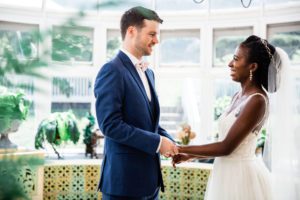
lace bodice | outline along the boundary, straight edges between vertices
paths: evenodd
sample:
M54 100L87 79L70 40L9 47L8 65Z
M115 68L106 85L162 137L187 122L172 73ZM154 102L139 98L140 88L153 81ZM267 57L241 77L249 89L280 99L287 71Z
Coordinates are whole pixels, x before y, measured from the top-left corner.
M254 159L255 157L255 152L257 140L260 132L260 130L267 117L268 110L268 106L267 99L262 95L258 93L256 93L251 95L247 98L238 106L229 113L225 112L220 116L219 121L219 141L220 141L224 140L228 132L235 121L238 115L242 108L245 104L251 97L255 95L259 95L263 97L265 99L266 105L266 111L263 118L257 125L258 128L247 135L246 137L241 143L230 155L223 157L223 158L244 159Z

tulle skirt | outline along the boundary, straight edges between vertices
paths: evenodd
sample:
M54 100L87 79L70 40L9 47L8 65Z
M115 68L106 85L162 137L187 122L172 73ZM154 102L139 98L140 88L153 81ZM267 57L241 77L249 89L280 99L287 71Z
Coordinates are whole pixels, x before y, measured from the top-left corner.
M208 185L206 189L205 200L272 200L271 193L271 179L269 170L266 167L261 159L257 158L244 159L234 158L221 157L215 159L213 169L209 179Z

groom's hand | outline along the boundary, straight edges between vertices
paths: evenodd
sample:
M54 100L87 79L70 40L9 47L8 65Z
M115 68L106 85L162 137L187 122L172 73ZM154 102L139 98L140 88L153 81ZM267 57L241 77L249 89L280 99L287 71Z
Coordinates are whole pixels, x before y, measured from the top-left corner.
M175 155L178 154L178 150L176 145L169 139L167 137L161 136L162 138L161 145L159 151L160 153L166 157L170 157Z

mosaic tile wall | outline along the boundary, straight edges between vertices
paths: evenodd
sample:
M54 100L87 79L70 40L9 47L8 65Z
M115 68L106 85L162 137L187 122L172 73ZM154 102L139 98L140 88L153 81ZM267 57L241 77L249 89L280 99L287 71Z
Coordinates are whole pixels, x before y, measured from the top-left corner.
M92 200L101 199L101 193L97 193L96 190L100 174L100 165L46 165L44 169L44 200ZM166 189L165 193L160 193L160 200L199 200L203 199L208 178L210 171L209 169L191 168L178 167L175 169L170 166L163 166L162 171Z

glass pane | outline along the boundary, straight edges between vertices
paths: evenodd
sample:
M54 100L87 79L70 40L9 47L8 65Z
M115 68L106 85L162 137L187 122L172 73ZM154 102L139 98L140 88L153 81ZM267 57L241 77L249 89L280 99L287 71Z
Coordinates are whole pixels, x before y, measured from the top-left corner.
M106 45L107 51L107 60L111 60L116 55L119 50L121 46L122 41L121 36L121 34L119 30L108 30L107 33L107 47Z
M64 10L68 9L77 10L97 10L97 2L98 0L60 0L45 0L48 2L46 3L47 9L58 10Z
M215 89L215 93L214 112L214 127L215 133L210 137L215 138L219 137L218 136L218 120L221 115L222 114L226 111L225 110L229 105L234 94L240 89L240 85L239 84L228 79L216 79L214 83Z
M82 103L64 102L52 102L51 107L51 112L66 112L70 110L73 112L77 119L80 119L86 116L87 113L91 111L91 103Z
M28 25L15 23L3 22L0 21L0 65L5 65L5 60L10 56L15 56L19 60L25 60L37 58L38 54L38 38L36 37L34 32L38 32L38 26L32 25Z
M215 29L214 32L214 40L213 38L214 44L213 43L214 53L214 58L213 63L214 67L223 67L227 66L229 62L232 58L234 53L237 46L250 35L252 34L252 28L250 27L243 27L239 28L221 29Z
M258 7L261 3L261 1L259 0L248 0L236 1L218 0L212 0L210 1L211 5L211 8L214 9L224 9L239 8L244 9L243 4L247 7L249 6L249 8L254 7ZM250 6L249 4L250 2Z
M186 64L188 63L193 64L200 64L200 30L179 30L181 31L175 30L166 30L161 32L160 55L160 62L164 64L173 64L177 65L181 63Z
M93 29L84 27L76 27L72 28L68 27L53 27L52 40L52 60L57 61L70 61L72 62L77 61L81 61L88 62L92 61L93 51Z
M0 3L1 7L9 6L9 7L13 6L17 7L32 8L40 8L40 9L42 8L42 4L43 0L28 0L24 1L16 0L1 0Z
M135 0L117 1L105 0L101 0L100 3L99 9L103 11L109 10L112 11L121 11L123 12L133 7L138 6L142 6L151 9L152 7L152 0Z
M268 26L268 36L269 42L275 46L276 46L280 47L286 51L293 64L298 63L300 63L300 22L296 22L294 23L271 25Z
M272 4L285 4L285 5L289 3L295 2L299 2L300 0L266 0L266 3L267 5Z
M203 10L207 8L208 1L204 1L201 3L196 3L192 0L156 0L156 9L159 10L173 11L184 10ZM201 2L201 0L197 0L197 2Z
M198 90L200 83L199 79L173 78L161 78L156 80L157 90L160 103L161 110L160 119L160 123L161 127L165 129L175 138L180 142L182 142L182 137L181 139L179 133L182 129L181 125L185 123L190 124L192 131L199 134L201 132L200 127L200 122L199 101L199 92Z
M297 119L298 123L300 120L300 78L296 78L295 83L296 81L296 87L295 85L296 91L296 109L297 107L296 112L299 119L298 121Z
M54 98L59 97L65 98L74 97L81 97L79 98L86 97L90 97L92 94L92 82L91 78L79 77L62 78L58 77L54 77L52 83L53 87L52 88L52 95Z

